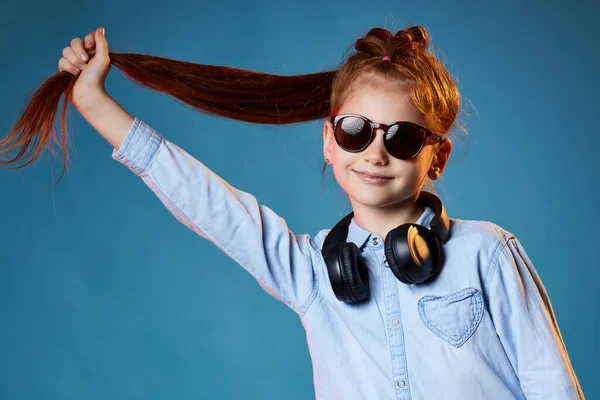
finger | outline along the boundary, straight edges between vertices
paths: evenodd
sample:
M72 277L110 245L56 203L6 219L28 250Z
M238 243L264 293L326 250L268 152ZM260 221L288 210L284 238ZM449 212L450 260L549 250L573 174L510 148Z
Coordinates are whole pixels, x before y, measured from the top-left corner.
M81 71L74 66L64 57L59 60L58 64L59 68L59 71L63 70L68 72L76 76L81 72Z
M72 64L80 70L84 69L86 64L75 54L74 50L70 47L65 47L63 50L63 57L65 58Z
M80 58L81 61L86 62L89 60L88 56L84 48L83 42L81 38L77 37L71 40L71 47L76 55Z
M85 36L84 41L85 49L89 51L90 50L95 49L95 33L94 31L89 33Z

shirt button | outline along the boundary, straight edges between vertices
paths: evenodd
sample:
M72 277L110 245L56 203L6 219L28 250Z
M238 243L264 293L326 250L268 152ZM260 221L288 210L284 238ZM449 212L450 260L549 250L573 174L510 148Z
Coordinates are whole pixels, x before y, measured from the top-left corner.
M374 237L372 240L373 245L378 245L379 241L377 237Z
M399 380L398 382L397 380L397 386L401 388L404 388L405 386L405 381L403 381Z
M395 317L394 317L390 320L391 322L394 326L398 325L399 322L397 318Z

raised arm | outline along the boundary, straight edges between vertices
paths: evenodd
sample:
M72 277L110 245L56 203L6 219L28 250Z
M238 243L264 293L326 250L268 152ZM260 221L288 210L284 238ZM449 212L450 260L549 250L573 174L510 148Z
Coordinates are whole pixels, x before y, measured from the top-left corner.
M80 108L81 113L102 136L114 146L113 158L126 166L143 180L177 219L199 235L211 241L230 257L248 271L268 293L290 307L302 318L316 294L316 274L314 270L313 256L316 250L314 243L308 235L294 235L288 228L285 220L267 207L259 204L253 195L235 188L185 151L169 141L142 121L130 115L108 95L100 94L95 99L95 103Z
M88 122L116 149L120 149L134 121L134 117L131 115L107 93L103 91L97 91L89 95L82 104L78 104L77 109Z

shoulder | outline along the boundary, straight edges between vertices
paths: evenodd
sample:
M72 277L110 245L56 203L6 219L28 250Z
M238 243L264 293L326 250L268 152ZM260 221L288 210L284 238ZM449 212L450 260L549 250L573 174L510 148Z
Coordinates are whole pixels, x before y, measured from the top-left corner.
M450 222L450 235L448 239L444 244L444 248L451 248L454 250L459 250L465 255L469 254L473 256L477 256L481 261L485 260L489 262L498 257L499 253L504 250L509 240L516 239L515 235L509 230L492 221L482 220L471 220L455 218L449 218ZM332 229L321 229L311 240L311 244L314 250L320 252L327 235Z
M316 234L312 240L313 244L314 244L314 248L320 252L323 246L323 244L328 234L331 230L331 228L326 228L328 229L322 229Z
M470 220L455 218L450 218L450 235L448 241L444 244L444 248L455 255L459 259L467 265L475 265L481 277L486 281L491 277L499 262L505 258L508 251L509 244L513 241L517 241L516 237L510 230L491 221L483 220Z
M450 222L450 236L447 243L463 245L467 243L476 248L487 248L496 246L500 243L504 243L515 236L514 234L505 228L493 222L484 220L470 220L454 218L449 218ZM331 228L322 229L311 239L315 248L321 249L324 241Z
M470 220L455 218L450 218L450 236L448 242L453 241L457 244L470 244L475 247L480 249L494 247L504 244L510 239L516 237L512 232L496 223L485 220Z

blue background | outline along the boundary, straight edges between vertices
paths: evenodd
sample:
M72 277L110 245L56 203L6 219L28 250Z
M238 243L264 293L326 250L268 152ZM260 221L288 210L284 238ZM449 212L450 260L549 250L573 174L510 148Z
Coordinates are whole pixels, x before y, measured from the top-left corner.
M315 72L334 67L355 40L376 25L395 31L413 23L425 26L436 49L460 86L471 144L461 132L442 180L435 185L451 217L492 221L518 235L549 293L572 363L587 398L600 398L600 383L593 372L600 354L597 336L599 326L598 261L598 132L598 4L557 2L383 1L309 2L294 4L279 1L241 2L121 1L41 2L5 2L0 12L1 137L14 127L35 87L58 70L58 62L72 38L105 26L110 51L142 53L205 64L226 65L285 75ZM281 399L314 399L311 363L303 327L294 312L267 294L249 274L212 244L179 223L137 176L111 158L112 147L70 106L68 125L74 147L69 172L56 188L47 190L61 175L61 158L49 154L20 172L0 169L0 321L0 398L5 399ZM330 170L322 182L322 121L286 126L264 126L210 117L179 104L170 97L133 84L114 66L106 84L108 92L126 109L196 157L237 188L250 192L286 219L293 232L314 234L332 226L350 209Z

